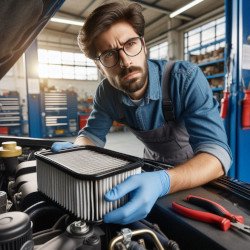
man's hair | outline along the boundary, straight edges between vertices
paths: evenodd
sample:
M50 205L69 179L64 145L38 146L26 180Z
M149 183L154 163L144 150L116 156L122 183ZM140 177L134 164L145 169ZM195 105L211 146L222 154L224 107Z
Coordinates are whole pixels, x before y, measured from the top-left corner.
M97 53L96 49L94 45L94 41L101 33L106 31L114 24L121 21L125 21L131 25L136 33L140 36L144 36L144 32L145 24L144 16L142 14L142 6L136 3L129 4L117 2L112 2L110 3L101 5L92 12L86 19L84 24L79 33L78 38L78 44L83 53L89 58L93 59L97 57Z

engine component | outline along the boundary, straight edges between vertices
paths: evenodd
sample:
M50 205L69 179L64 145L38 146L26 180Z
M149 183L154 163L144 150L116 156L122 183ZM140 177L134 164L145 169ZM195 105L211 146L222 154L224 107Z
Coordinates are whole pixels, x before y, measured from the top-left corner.
M161 230L157 224L153 223L150 222L144 219L143 220L137 221L129 225L130 230L134 231L137 230L143 230L147 229L153 232L155 232L154 233L160 242L164 249L169 250L178 250L180 249L178 245L175 241L168 238ZM143 247L147 249L155 249L154 248L155 244L153 240L152 241L152 236L149 234L145 234L144 233L143 238L138 239L137 242L138 243ZM130 247L129 249L136 249L131 246ZM132 240L131 242L134 246L134 242Z
M38 189L47 196L71 212L79 218L89 221L100 221L104 214L122 205L127 201L127 196L113 203L106 202L103 195L114 186L120 183L128 177L141 172L142 162L134 157L129 157L119 153L92 146L86 147L80 147L61 151L58 153L53 153L50 151L44 151L36 154L37 162Z
M18 161L17 157L21 155L22 153L22 149L19 145L18 147L17 144L15 141L8 141L2 143L2 147L0 147L0 157L3 158L3 161L5 165L5 170L8 176L14 176L16 170L17 164L18 166Z
M75 250L101 250L101 241L100 237L104 234L102 230L99 227L95 226L87 225L86 222L82 221L76 221L72 223L67 227L66 232L52 239L45 244L38 248L36 249L39 250L60 250L70 250L68 249Z
M0 191L0 214L1 214L6 212L7 204L7 195L5 191Z
M13 202L17 210L21 210L22 211L26 209L36 203L39 202L44 199L41 194L39 191L38 193L37 184L36 161L34 160L32 161L28 161L20 163L16 168L15 179L14 183L10 182L9 181L8 189L8 193L10 197L13 197Z
M32 224L30 220L28 215L22 212L9 212L0 215L0 249L9 250L14 250L23 248L24 250L24 246L25 244L25 249L30 250L28 249L33 249L32 232Z
M83 221L77 221L73 222L70 226L70 228L68 228L69 233L71 233L77 235L82 235L86 234L89 230L89 226Z
M26 209L24 212L28 214L33 224L33 234L47 229L52 227L61 216L65 215L65 211L57 206L48 201L41 201ZM44 217L45 218L47 219L45 221Z
M132 231L128 228L123 228L117 237L113 238L109 246L109 250L115 250L118 243L122 243L125 247L125 249L130 249L130 247L135 245L135 242L132 243L132 237L135 236L145 234L149 234L152 238L158 250L164 250L164 248L154 232L152 230L146 229L141 229ZM143 245L139 246L138 245L137 249L145 249Z

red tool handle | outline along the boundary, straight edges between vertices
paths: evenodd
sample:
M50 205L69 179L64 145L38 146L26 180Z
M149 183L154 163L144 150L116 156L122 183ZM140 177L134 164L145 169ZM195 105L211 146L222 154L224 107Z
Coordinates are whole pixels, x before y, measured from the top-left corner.
M244 216L231 214L228 210L219 204L215 202L205 198L199 196L189 195L186 198L186 200L193 204L194 204L207 210L213 213L222 217L228 218L229 220L233 222L237 222L244 223L244 218L242 217Z
M226 218L224 218L215 214L210 213L192 209L184 206L175 202L172 203L172 208L177 212L185 216L196 220L213 224L217 224L221 229L221 230L226 231L230 228L231 224L230 220Z

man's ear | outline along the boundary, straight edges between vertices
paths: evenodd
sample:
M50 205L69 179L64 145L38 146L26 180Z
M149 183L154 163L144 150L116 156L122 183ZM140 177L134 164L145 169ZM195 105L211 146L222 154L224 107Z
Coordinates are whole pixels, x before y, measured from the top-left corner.
M101 65L100 66L100 62L95 60L94 62L96 65L101 74L105 77L106 77L105 73Z

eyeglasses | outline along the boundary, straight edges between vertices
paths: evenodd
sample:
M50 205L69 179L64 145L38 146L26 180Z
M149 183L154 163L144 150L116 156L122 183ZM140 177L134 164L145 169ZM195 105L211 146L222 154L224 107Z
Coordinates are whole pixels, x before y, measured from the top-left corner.
M141 52L142 48L142 37L137 37L129 39L126 43L125 42L122 48L109 50L102 53L99 57L95 58L95 60L99 60L102 64L104 66L108 68L114 67L118 62L119 60L119 51L122 50L123 50L125 54L131 57L133 57L137 55Z

